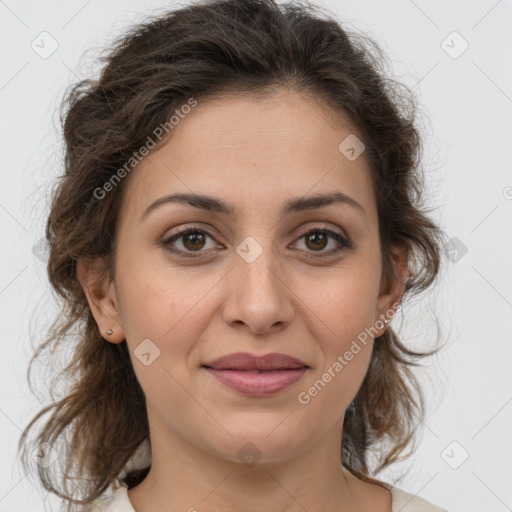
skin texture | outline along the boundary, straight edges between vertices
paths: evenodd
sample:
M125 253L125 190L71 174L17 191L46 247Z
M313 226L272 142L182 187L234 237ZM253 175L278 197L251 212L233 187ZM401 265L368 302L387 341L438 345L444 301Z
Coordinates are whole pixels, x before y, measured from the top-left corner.
M352 359L307 405L298 402L298 394L309 389L350 347L357 335L377 322L401 297L404 287L397 282L388 285L382 277L376 203L365 154L350 162L337 147L350 133L357 133L343 117L335 117L313 97L283 87L264 99L238 95L201 101L172 131L168 141L143 159L127 178L118 222L115 279L110 282L99 273L101 262L79 262L78 274L99 328L108 343L127 341L134 369L146 396L152 451L152 468L145 480L127 493L136 512L244 510L249 503L251 512L279 510L284 512L370 510L374 512L390 512L391 494L379 486L362 482L340 467L340 444L344 412L355 396L367 371L373 345L371 338ZM247 397L223 385L200 366L207 361L239 350L259 355L276 352L297 357L311 367L296 384L269 397ZM211 195L236 206L236 216L203 211L188 205L169 202L155 209L141 221L144 210L157 198L177 192ZM287 199L335 191L341 192L355 199L365 211L340 203L282 216L279 210ZM170 253L161 243L179 228L191 227L209 232L202 244L184 236L174 241L173 248L202 256L187 258ZM304 235L311 229L330 229L350 239L354 247L323 258L318 256L340 246L331 236L326 243L309 241ZM250 264L235 251L248 235L258 243L263 252ZM147 338L161 351L151 364L146 367L133 352ZM237 453L250 442L260 458L255 466L244 465ZM406 263L396 269L404 277Z

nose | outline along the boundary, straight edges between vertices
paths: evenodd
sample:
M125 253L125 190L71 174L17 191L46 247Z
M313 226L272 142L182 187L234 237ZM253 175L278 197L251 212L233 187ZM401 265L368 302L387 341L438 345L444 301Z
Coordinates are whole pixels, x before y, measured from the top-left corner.
M269 247L263 247L258 243L260 253L255 259L251 257L247 258L242 250L234 257L234 268L227 274L226 295L223 308L223 318L225 322L239 328L244 326L254 334L265 334L283 329L290 323L294 313L293 302L294 295L287 280L287 274L282 263ZM254 251L254 245L249 249Z

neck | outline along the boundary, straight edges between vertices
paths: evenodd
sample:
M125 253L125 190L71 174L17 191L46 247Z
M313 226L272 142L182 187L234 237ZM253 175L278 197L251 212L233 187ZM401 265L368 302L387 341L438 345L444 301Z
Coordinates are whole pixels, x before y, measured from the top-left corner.
M252 512L267 512L272 509L284 512L302 512L309 510L328 512L354 512L359 510L356 495L353 490L354 477L341 467L341 448L340 444L342 424L340 420L316 446L285 460L266 462L263 455L259 461L257 448L246 447L243 458L232 460L199 448L167 429L165 436L152 434L152 463L150 471L142 483L128 491L129 499L136 510L150 510L154 512L184 511L193 512L246 509L249 504Z

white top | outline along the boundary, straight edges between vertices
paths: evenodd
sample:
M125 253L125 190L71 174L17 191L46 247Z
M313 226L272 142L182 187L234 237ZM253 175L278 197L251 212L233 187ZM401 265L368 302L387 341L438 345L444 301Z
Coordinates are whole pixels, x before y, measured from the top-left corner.
M392 496L392 508L391 512L447 512L445 509L438 507L422 498L406 492L394 486L387 484ZM135 512L127 493L128 488L125 483L110 496L103 496L94 501L84 512Z

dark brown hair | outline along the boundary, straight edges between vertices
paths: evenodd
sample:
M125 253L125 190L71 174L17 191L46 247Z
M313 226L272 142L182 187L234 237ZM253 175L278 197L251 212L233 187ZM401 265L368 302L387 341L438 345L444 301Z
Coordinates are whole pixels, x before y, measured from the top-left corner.
M77 277L77 261L81 258L105 257L105 271L113 279L116 224L125 179L121 181L99 200L96 192L119 170L178 109L190 100L237 93L264 94L282 85L317 98L333 113L348 116L366 146L365 154L372 176L378 210L383 272L387 278L394 279L392 246L402 247L408 250L410 272L405 287L404 300L430 287L439 273L442 233L423 205L422 139L417 124L417 103L410 89L389 77L385 70L386 58L379 46L370 38L344 28L332 15L311 4L294 2L277 5L273 0L224 0L198 2L155 16L134 27L118 38L105 58L99 80L85 79L71 87L62 103L61 119L65 144L64 172L58 179L45 229L50 254L47 265L49 280L62 303L62 313L52 322L48 339L40 344L30 362L28 377L33 361L47 350L68 349L66 365L55 375L66 383L65 392L37 414L26 427L19 442L24 468L29 471L28 433L46 412L52 413L30 446L53 448L62 457L49 468L38 466L38 475L44 487L64 499L70 511L78 503L88 503L103 493L113 482L123 480L131 487L142 481L149 469L135 470L129 467L130 458L144 442L149 442L145 398L132 367L126 343L111 344L102 337ZM424 414L424 397L412 369L420 358L434 354L438 349L420 353L406 347L390 326L375 344L369 368L362 385L345 414L341 455L343 465L363 480L377 482L369 476L403 457ZM375 467L369 467L369 453L377 454ZM71 328L77 343L70 345ZM75 479L75 492L68 486Z

